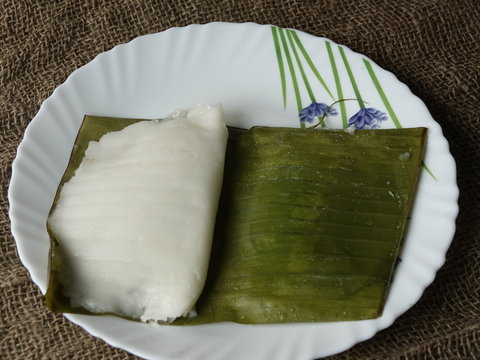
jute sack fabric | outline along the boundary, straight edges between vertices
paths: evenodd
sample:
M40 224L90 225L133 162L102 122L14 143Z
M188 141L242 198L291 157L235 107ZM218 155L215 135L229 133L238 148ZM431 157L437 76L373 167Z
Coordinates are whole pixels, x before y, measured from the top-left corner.
M240 1L230 0L205 2L192 0L164 1L26 1L0 0L0 159L1 194L0 203L0 359L134 359L133 355L111 347L60 316L48 312L39 289L30 280L28 273L19 260L9 225L7 191L11 173L11 164L26 127L46 98L77 68L87 63L100 53L140 35L162 31L170 27L215 21L252 22L295 28L315 35L329 38L369 57L386 69L393 72L421 98L442 127L458 165L458 181L461 193L456 235L447 256L445 264L418 303L391 326L375 337L329 359L480 359L480 233L478 215L480 211L480 123L479 119L480 29L480 3L475 0L413 0L379 1L367 0L345 1Z

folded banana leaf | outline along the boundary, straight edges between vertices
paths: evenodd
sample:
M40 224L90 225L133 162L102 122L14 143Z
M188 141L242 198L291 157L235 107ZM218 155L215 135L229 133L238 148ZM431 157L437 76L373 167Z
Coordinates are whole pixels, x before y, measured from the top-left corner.
M381 315L386 299L396 260L414 195L424 150L427 128L372 130L362 130L349 133L343 130L324 130L256 127L243 134L230 137L227 153L226 171L208 282L204 292L197 305L199 318L176 321L184 323L201 323L213 321L233 321L243 323L273 323L354 320L375 318Z
M197 305L198 318L178 319L173 324L198 324L225 321L254 324L263 323L311 322L367 319L380 316L385 302L395 263L414 195L424 150L426 135L426 128L356 131L352 134L342 130L328 130L256 127L247 131L231 128L227 151L224 181L207 282ZM105 133L122 129L140 119L117 119L86 116L78 135L69 164L57 193L79 165L89 141L98 139ZM50 310L61 312L89 313L85 309L71 307L69 299L62 294L61 276L62 268L55 255L61 250L61 239L54 239L51 234L51 248L49 288L46 297Z

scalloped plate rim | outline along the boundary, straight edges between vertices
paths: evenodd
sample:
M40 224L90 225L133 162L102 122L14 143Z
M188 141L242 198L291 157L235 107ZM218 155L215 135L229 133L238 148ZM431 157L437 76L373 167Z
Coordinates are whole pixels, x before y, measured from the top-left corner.
M257 24L252 22L242 23L213 22L205 24L191 24L187 26L170 28L161 32L142 35L122 44L116 46L95 56L91 61L72 72L52 93L41 105L37 113L25 130L24 137L18 148L17 155L12 164L12 175L8 193L8 197L10 205L9 214L11 221L11 230L16 242L20 259L27 269L33 281L42 289L42 285L39 282L38 269L34 269L27 259L28 249L25 249L17 231L18 225L15 210L15 198L17 190L16 174L21 172L20 168L23 160L24 149L34 136L32 124L37 124L41 119L46 106L51 102L55 102L59 90L73 82L75 78L95 65L104 56L114 56L118 49L131 46L142 39L150 38L160 34L167 34L174 31L191 31L198 27L219 26L249 26L253 31L261 27L268 27L273 26L268 24ZM433 266L431 278L423 283L423 289L416 298L411 299L405 310L397 314L389 314L388 318L383 317L383 323L377 322L380 326L375 326L372 333L356 338L333 351L321 355L325 356L344 351L359 342L364 341L374 336L377 332L390 326L396 318L413 306L421 297L423 290L432 283L438 270L445 262L446 249L442 261ZM121 341L108 337L96 328L84 323L78 319L78 316L69 314L65 316L93 335L101 338L112 346L121 348L140 356L149 355L140 350L123 347ZM382 70L382 76L388 76L393 81L402 85L410 97L414 97L419 105L423 106L428 113L428 109L421 99L416 96L407 85L401 82L395 74L378 66L374 61L362 54L357 53L342 45L350 54L359 55L369 60L373 65ZM455 219L458 213L458 189L456 182L450 186L456 187L455 202L450 205L454 206L450 210L451 233L447 235L450 239L447 248L453 239L455 231ZM436 126L442 136L444 151L450 153L448 142L443 136L441 126L431 117L429 126ZM337 46L335 42L323 37L318 37L295 29L302 36L317 40L328 40ZM450 165L456 174L456 166L453 157L451 157ZM221 323L214 326L222 326ZM255 325L261 327L265 325Z

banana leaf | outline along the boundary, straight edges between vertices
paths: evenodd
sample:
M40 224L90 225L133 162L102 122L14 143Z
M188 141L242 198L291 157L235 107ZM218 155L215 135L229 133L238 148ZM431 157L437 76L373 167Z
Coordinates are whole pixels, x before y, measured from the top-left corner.
M376 318L382 313L414 195L424 150L427 130L423 128L356 131L352 134L342 130L324 130L256 127L243 134L231 136L227 151L225 177L209 274L204 293L197 303L199 318L176 321L183 323L202 323L212 321L233 321L243 323L273 323L354 320Z
M341 130L330 130L256 127L247 131L231 127L226 159L225 173L207 281L197 305L198 318L178 319L173 323L178 325L231 321L248 324L355 320L380 317L387 296L396 260L414 195L424 150L426 135L426 128L356 131L352 134ZM141 119L117 119L86 116L77 137L70 162L58 190L72 175L80 163L89 141L98 139L107 132L119 130ZM48 308L61 312L89 313L85 309L74 308L63 294L60 279L62 264L57 261L61 250L61 239L54 239L51 234L51 248L49 288L46 296Z

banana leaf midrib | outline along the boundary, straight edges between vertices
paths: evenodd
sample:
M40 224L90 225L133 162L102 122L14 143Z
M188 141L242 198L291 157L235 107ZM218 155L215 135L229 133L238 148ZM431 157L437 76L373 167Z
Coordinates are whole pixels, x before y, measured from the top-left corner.
M348 241L355 242L365 241L365 235L372 233L372 228L363 228L361 229L357 229L355 235L349 236ZM385 243L385 235L381 229L376 229L375 235L370 237L369 241L377 244L381 243ZM333 226L330 230L329 237L334 238L340 238L345 235L344 229L340 229L339 230L337 226ZM302 234L306 235L309 234L318 234L318 231L323 229L319 227L317 228L313 228L309 231L306 231ZM333 233L331 232L336 229L338 233ZM252 236L253 241L257 236ZM232 242L236 241L235 239L231 239ZM400 231L403 229L399 228L398 230ZM341 235L337 234L341 233Z
M346 294L351 295L361 293L357 290L353 290L349 292L341 291L333 292L335 291L327 292L329 291L319 292L315 299L308 299L311 295L307 292L300 292L301 288L296 288L290 284L285 284L295 290L297 294L286 294L279 291L275 292L275 286L279 286L276 284L270 288L267 287L266 289L270 290L267 296L264 291L258 292L253 288L243 288L229 289L224 292L215 291L214 294L219 300L223 297L226 302L228 299L232 300L232 292L247 291L249 292L248 296L237 295L233 298L240 302L241 299L247 299L251 302L250 298L258 298L259 301L267 302L267 299L270 300L277 298L283 302L300 301L309 306L315 306L315 311L319 311L322 308L335 308L335 306L319 302L319 299L333 302L334 300L340 303L349 304L344 300ZM362 307L362 302L367 309L368 304L379 295L375 294L371 295L362 293L357 299L355 307ZM336 284L332 284L333 287Z
M299 218L291 217L291 220L298 222L315 224L316 226L325 225L341 226L345 228L353 228L351 229L365 228L378 230L389 229L391 228L390 224L387 226L380 226L373 224L375 223L369 224L346 224L339 222L320 220L314 221L310 219L303 219ZM271 216L264 215L256 218L250 221L250 224L245 226L250 226L256 224L263 224L266 222L271 221ZM284 231L279 233L285 233ZM394 223L397 224L397 222Z
M350 193L349 196L338 196L334 193L325 193L324 196L325 199L332 197L334 197L340 200L348 200L352 202L359 201L378 203L384 205L398 205L402 202L398 200L407 199L408 201L408 196L403 194L399 191L394 192L390 189L386 189L387 191L381 195L377 194L372 194L365 195L362 197L359 196L357 197L351 195L360 195L359 193L355 192ZM252 199L260 199L264 200L266 197L252 195L247 197L242 197L243 200ZM376 198L371 198L375 195L378 197ZM256 186L252 186L252 188L256 188ZM379 188L380 191L384 189ZM248 190L247 188L242 190ZM391 193L390 195L389 190Z
M385 178L386 182L394 178L391 174L384 174L380 173L376 174L372 174L371 171L366 170L364 171L359 171L355 169L356 171L367 179L374 179ZM332 172L339 172L341 177L348 177L349 175L347 167L339 168L333 168L327 169ZM400 175L404 175L404 171L397 173L396 179L397 181L408 177ZM299 178L297 179L293 178L292 181L309 182L308 179L303 180ZM318 174L322 180L322 176L325 176L325 174ZM285 167L283 166L278 168L279 170ZM405 172L409 169L405 168ZM330 182L330 184L336 184L331 182ZM273 178L271 181L275 181ZM326 182L323 179L322 182ZM353 170L352 168L348 170ZM287 179L283 181L288 181Z
M357 238L353 237L346 239L344 237L336 236L329 234L328 235L322 234L322 238L324 239L326 238L333 239L337 242L342 241L347 241L360 243L363 242L370 242L375 243L376 246L387 243L385 240L367 239L363 238ZM296 235L296 234L301 235L299 234L304 235L305 233L296 232L286 233L285 231L285 234ZM253 239L256 236L252 236Z
M354 150L360 149L365 151L374 150L381 148L387 150L398 150L403 149L408 150L403 143L403 138L405 134L401 131L413 128L389 129L382 129L358 130L353 133L350 133L344 130L326 129L304 129L283 127L274 127L280 131L289 131L287 135L283 134L272 140L260 140L259 137L252 137L252 142L256 145L262 145L263 150L267 151L273 148L277 145L281 148L288 148L286 141L293 138L297 138L301 140L304 145L303 150L308 145L314 145L316 149L323 149L350 148ZM329 133L329 138L323 143L316 142L314 138L310 138L311 134L323 136L322 132ZM255 136L262 136L265 129L268 133L269 126L257 126L250 129L257 132ZM357 144L346 144L345 140L351 138L356 138ZM372 140L378 140L380 146L372 146ZM423 134L415 134L410 138L421 138ZM236 141L238 137L232 140Z
M365 274L360 271L355 274L348 273L348 270L333 272L325 266L325 270L318 270L314 273L312 272L302 271L298 273L291 273L279 271L277 267L273 266L270 262L262 262L262 264L258 266L246 266L240 267L242 271L255 270L255 275L249 275L248 278L253 279L259 277L277 276L282 277L293 276L298 277L300 273L302 277L307 278L314 275L319 278L337 278L342 277L346 278L367 277L372 278L372 275ZM368 263L373 269L390 263L390 259L375 257L364 257L356 255L353 257L348 255L328 254L316 254L315 261L325 261L334 263L337 265L340 263L349 263L353 261L357 264L364 264ZM248 256L248 254L243 259L244 262L249 261L256 261L261 260L263 256ZM242 276L233 276L221 276L226 281L230 281L245 278ZM262 269L265 265L269 265L273 267L267 272L257 271ZM307 257L302 253L291 253L296 256ZM383 278L378 275L379 280Z
M314 180L306 179L308 180L292 179L290 178L285 180L281 179L273 180L269 179L268 184L275 184L277 187L282 185L291 186L291 183L306 184L315 184L317 188L311 188L301 191L294 188L290 193L301 193L307 195L318 195L323 192L324 189L320 189L323 191L318 191L319 186L330 190L331 194L334 192L333 188L347 189L351 190L353 185L354 190L358 188L362 190L368 190L372 191L385 190L385 194L389 195L388 199L392 202L391 198L391 194L388 193L389 191L393 193L392 189L397 193L408 193L408 189L399 188L399 184L390 184L386 187L382 186L369 186L364 184L352 183L331 182ZM246 188L250 187L251 188L258 185L266 185L265 181L261 182L254 180L248 185L242 185ZM249 195L243 197L246 198L250 197L253 198L258 197L258 195ZM279 196L288 196L283 192L279 192Z
M320 154L324 151L329 153L340 149L349 150L361 150L360 154L369 151L374 150L378 150L378 147L358 146L346 146L341 144L335 143L331 143L324 145L320 145L314 142L310 142L305 141L305 146L314 145L316 150L319 150ZM261 149L266 152L270 151L277 151L282 149L288 147L284 142L275 142L271 143L259 143L256 145L260 145L265 149ZM401 142L398 147L391 145L385 146L384 150L392 151L396 151L401 154L412 150L401 146ZM343 155L348 155L355 159L355 154L358 154L360 152L355 152L351 153L347 152ZM306 150L304 154L311 156L312 154ZM319 131L328 131L326 130L316 130ZM393 137L396 139L400 139L401 138ZM285 141L289 141L286 138Z
M341 160L345 159L352 160L359 159L358 155L362 155L372 150L378 150L378 147L372 147L370 148L365 146L347 147L338 145L330 144L322 146L317 145L314 142L310 143L305 142L305 147L314 146L316 151L314 154L305 150L306 151L297 153L301 155L318 158L319 156L323 156L325 158L335 160ZM258 143L263 147L262 152L269 153L276 153L286 147L289 147L282 142L276 143ZM389 151L389 153L394 153L400 155L410 152L413 149L407 149L403 147L389 147L384 149ZM257 155L254 153L249 154L248 158L253 158ZM373 155L382 158L383 153L378 153ZM288 139L284 140L288 142Z
M355 168L353 165L359 160L355 158L342 158L339 156L328 156L321 157L324 155L319 153L315 155L315 160L310 166L299 161L299 165L290 164L293 157L285 156L284 159L289 161L284 161L288 164L278 164L273 167L268 164L260 164L254 169L260 173L283 169L288 170L304 170L309 171L313 170L318 172L317 164L320 163L326 164L328 159L328 163L331 163L331 166L326 166L326 170L336 170L340 164L342 168ZM362 159L362 164L390 164L392 161L379 161L377 157L370 160ZM250 156L252 157L247 158L248 161L258 161L260 157ZM308 156L304 155L301 157L311 157L311 153ZM262 153L261 157L265 157L265 153Z
M267 298L270 300L277 298L281 298L285 302L292 301L303 300L303 296L299 296L291 295L287 296L283 294L274 295L274 294L267 297L262 293L258 294L258 295L259 301L265 300ZM335 309L337 306L331 306L323 304L318 304L318 300L312 298L311 303L316 306L317 310L326 309ZM325 299L332 300L336 300L340 302L343 298L340 296L332 296L328 297L325 297ZM364 307L366 310L371 308L367 305L362 305L361 300L356 305L356 307L360 308ZM243 296L239 295L239 296L235 297L236 302L240 302ZM231 294L225 294L225 300L232 299ZM221 299L222 295L220 292L215 294ZM268 309L268 305L264 305L262 311ZM253 293L248 297L253 297L257 294ZM369 296L365 296L364 299L369 299ZM174 323L181 323L181 321L179 320ZM196 319L192 319L193 323ZM286 311L288 309L282 308Z
M280 205L288 205L292 207L307 208L311 210L318 211L322 211L327 210L331 212L346 213L351 214L351 211L346 210L341 208L337 208L330 206L327 207L320 204L309 207L301 203L297 203L285 201L267 201L267 199L256 196L250 196L243 199L261 199L265 204L265 208L271 207L274 208ZM384 216L388 217L391 216L395 216L395 214L386 212L385 211L380 214L376 212L367 212L363 211L357 215L363 216L370 215ZM237 209L238 212L244 211L248 211L248 208L243 208L240 206L238 206ZM368 199L358 198L364 201L369 201Z
M276 273L256 274L252 277L248 276L244 277L221 277L219 281L223 281L226 285L219 288L212 289L211 291L216 294L225 293L235 290L235 293L230 293L230 296L235 297L242 296L247 297L254 293L262 294L267 297L280 293L285 296L290 296L295 297L304 296L306 301L311 301L320 296L324 295L339 294L347 292L351 292L352 288L363 289L363 285L374 286L382 286L386 284L385 274L381 274L375 278L370 275L347 275L340 273L327 272L314 274L303 271L295 273ZM353 280L363 281L362 286L354 286L350 288L342 287L346 281L351 281ZM287 284L296 290L281 288L275 289L278 291L264 291L268 288L275 288L279 284ZM315 298L309 292L313 287L317 290ZM308 282L308 286L305 286L303 282L298 281L299 277ZM262 288L255 285L255 281L262 281ZM245 293L241 291L243 289L251 289L253 293ZM367 291L362 297L370 297Z

